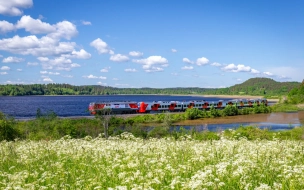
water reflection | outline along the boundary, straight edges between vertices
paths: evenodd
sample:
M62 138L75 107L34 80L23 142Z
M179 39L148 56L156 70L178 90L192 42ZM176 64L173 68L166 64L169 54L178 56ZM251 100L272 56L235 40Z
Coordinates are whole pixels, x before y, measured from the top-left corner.
M190 130L191 129L199 131L207 130L212 131L220 131L228 129L234 129L240 126L256 126L262 129L267 128L274 131L277 130L286 130L290 129L304 125L304 111L299 111L301 112L279 113L262 114L246 115L242 115L225 117L217 118L211 118L195 120L188 121L184 121L176 123L174 127L183 127Z
M228 129L236 129L241 126L255 126L261 129L268 129L272 131L287 130L292 129L295 127L299 127L302 125L300 124L286 124L268 123L235 123L231 124L207 124L203 125L187 126L173 126L169 129L172 131L176 130L178 131L182 128L184 128L186 130L193 130L199 132L204 131L208 131L219 132Z

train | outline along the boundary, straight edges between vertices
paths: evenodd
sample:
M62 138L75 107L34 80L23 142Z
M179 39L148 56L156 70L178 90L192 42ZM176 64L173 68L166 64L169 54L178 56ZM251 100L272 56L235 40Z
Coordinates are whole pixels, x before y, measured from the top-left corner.
M267 99L262 98L260 99L234 99L230 100L208 101L203 100L183 101L160 101L146 102L140 101L142 102L130 101L123 101L115 102L117 101L107 102L91 102L88 109L91 115L95 115L99 110L108 109L111 114L125 114L146 113L150 113L173 112L183 112L187 110L187 109L196 108L200 110L208 110L213 107L216 109L223 109L227 106L235 106L240 109L248 107L253 107L254 104L258 106L262 104L267 106L268 102Z

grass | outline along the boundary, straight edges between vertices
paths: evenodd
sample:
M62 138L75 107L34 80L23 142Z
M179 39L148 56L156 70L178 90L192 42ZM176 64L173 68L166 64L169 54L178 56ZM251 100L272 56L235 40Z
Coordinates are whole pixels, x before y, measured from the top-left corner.
M156 139L152 138L144 140L136 137L129 133L125 133L107 140L99 137L95 138L88 136L81 139L71 139L68 135L60 140L40 141L30 141L0 142L0 189L211 189L304 189L304 142L289 140L254 140L250 141L244 138L238 140L228 139L221 135L219 140L197 141L186 135L182 140L176 140L172 138L166 138Z
M280 104L276 104L272 106L271 107L273 112L285 112L298 111L299 109L300 108L296 105L294 104L282 103L278 103Z

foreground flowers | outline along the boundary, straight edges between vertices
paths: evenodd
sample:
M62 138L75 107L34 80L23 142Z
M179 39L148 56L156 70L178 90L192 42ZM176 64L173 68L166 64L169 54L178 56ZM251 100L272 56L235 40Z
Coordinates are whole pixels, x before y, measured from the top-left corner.
M171 139L152 139L146 140L134 138L132 134L124 133L119 137L113 137L108 140L101 138L93 139L89 137L82 139L71 139L67 137L57 141L28 141L0 142L0 189L304 189L304 142L298 141L247 141L246 139L234 140L205 141L201 142L192 140L188 136L178 141Z

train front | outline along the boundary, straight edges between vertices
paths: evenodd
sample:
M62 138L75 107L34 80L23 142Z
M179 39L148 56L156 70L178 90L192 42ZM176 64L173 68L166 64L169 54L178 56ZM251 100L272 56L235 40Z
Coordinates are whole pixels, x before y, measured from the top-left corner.
M88 107L89 112L91 115L95 115L96 114L98 110L100 110L104 108L105 104L92 102L89 104L89 109Z

